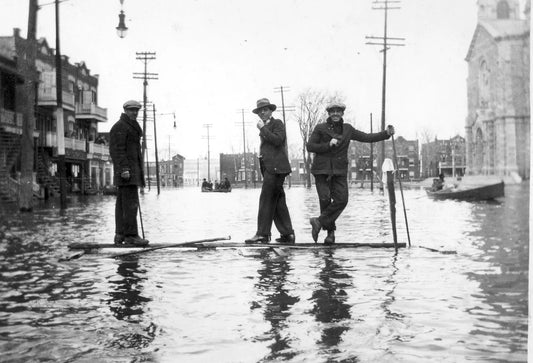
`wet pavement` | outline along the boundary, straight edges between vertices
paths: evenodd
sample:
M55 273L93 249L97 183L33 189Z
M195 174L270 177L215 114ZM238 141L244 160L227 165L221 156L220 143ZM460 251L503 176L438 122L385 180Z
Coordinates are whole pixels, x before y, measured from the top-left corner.
M395 257L393 249L290 250L281 255L270 249L161 250L126 258L112 258L104 254L83 256L69 262L60 259L73 253L66 249L70 242L112 242L113 233L114 196L74 197L63 212L55 202L41 205L31 214L21 214L4 207L0 215L0 349L2 362L54 361L77 362L249 362L289 361L294 362L526 362L527 354L529 223L529 185L506 185L506 197L494 202L433 201L420 189L404 190L412 248L401 249ZM140 197L146 236L153 243L178 242L231 235L235 243L255 234L259 189L234 189L232 193L202 193L196 188L164 190L158 197L154 189ZM338 221L337 242L392 242L388 195L352 187L348 207ZM318 206L315 190L293 187L286 193L298 243L311 242L308 218L317 214ZM399 242L407 242L401 198L397 190L397 217Z

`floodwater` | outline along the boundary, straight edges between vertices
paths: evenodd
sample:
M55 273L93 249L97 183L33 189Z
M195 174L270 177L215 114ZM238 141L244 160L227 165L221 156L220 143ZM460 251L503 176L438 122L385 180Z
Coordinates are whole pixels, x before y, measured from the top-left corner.
M61 212L56 204L43 205L30 214L5 211L0 216L0 362L271 362L526 362L527 354L529 221L529 185L506 185L506 197L496 202L433 201L420 189L403 190L412 247L403 249L363 248L328 250L296 249L280 253L270 249L159 250L127 258L113 258L108 255L85 255L67 262L60 259L73 254L66 249L70 242L111 242L113 235L114 196L105 196L71 199L68 210ZM186 241L231 235L234 242L254 235L259 189L236 189L231 193L201 193L195 188L163 190L158 197L154 189L140 197L145 234L153 243ZM387 194L352 187L348 207L338 221L337 242L393 242ZM286 194L298 242L311 242L308 218L317 215L318 207L315 190L293 186ZM398 240L408 242L400 194L397 190Z

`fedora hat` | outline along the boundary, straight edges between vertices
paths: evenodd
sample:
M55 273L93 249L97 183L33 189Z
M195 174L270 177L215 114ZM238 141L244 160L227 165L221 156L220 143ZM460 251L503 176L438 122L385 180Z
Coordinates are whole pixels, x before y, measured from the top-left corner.
M275 104L271 104L269 100L266 98L262 98L257 101L257 106L252 112L256 114L258 114L259 109L260 109L264 107L268 107L273 111L275 111L277 107Z
M331 109L337 108L342 110L343 112L346 108L346 105L340 102L333 102L329 104L328 104L325 111L330 112Z
M130 108L141 109L142 107L142 105L137 101L133 100L129 100L123 104L123 109L132 109Z

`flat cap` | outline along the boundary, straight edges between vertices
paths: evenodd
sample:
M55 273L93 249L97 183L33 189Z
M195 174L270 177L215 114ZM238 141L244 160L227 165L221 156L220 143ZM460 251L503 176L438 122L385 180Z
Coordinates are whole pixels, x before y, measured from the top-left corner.
M329 104L328 104L325 110L329 112L330 110L335 108L342 109L343 112L346 108L346 105L340 102L333 102Z
M132 108L141 109L142 107L142 105L137 101L133 100L129 100L123 104L123 108L126 109Z

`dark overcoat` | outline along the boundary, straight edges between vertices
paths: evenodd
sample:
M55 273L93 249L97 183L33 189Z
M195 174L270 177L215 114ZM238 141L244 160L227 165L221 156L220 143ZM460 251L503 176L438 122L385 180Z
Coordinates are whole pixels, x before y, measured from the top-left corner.
M308 141L307 146L307 151L315 153L311 169L311 173L316 175L320 174L333 175L347 175L348 171L348 150L351 140L354 140L367 143L381 141L390 138L386 131L375 133L365 133L356 129L352 125L345 123L342 119L335 124L329 117L326 122L318 124L313 131L311 136ZM332 138L336 138L339 142L336 146L330 146L329 144Z
M114 168L114 184L117 186L123 186L134 185L144 187L144 174L140 141L142 136L142 130L136 121L131 120L127 115L123 113L120 118L113 126L110 131L110 155L112 159ZM130 171L130 180L124 180L120 175L125 171Z
M286 132L285 127L282 121L278 119L271 118L267 124L261 128L259 133L261 141L260 148L260 155L262 166L267 171L272 174L289 174L291 169L287 154L286 145Z

